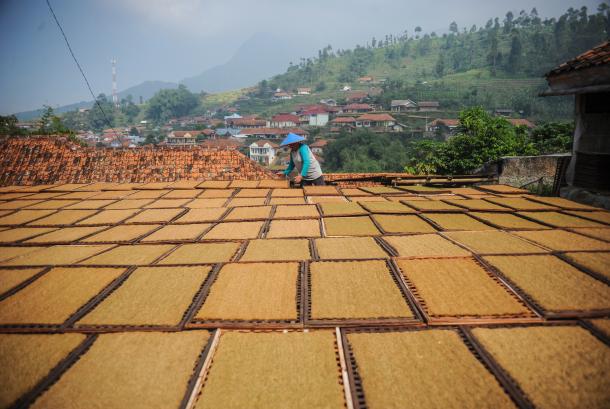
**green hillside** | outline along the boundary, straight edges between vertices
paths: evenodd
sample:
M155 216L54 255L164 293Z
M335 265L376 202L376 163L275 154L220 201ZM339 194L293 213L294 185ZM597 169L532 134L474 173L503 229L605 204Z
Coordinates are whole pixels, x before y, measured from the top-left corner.
M593 15L584 6L581 10L570 9L558 19L540 19L535 9L513 16L510 12L502 19L491 19L482 27L460 28L454 22L449 25L449 34L419 33L414 37L405 34L398 36L389 35L382 39L373 39L365 45L351 50L334 50L330 45L319 51L317 57L302 60L297 64L291 64L285 73L261 82L249 95L250 99L237 101L241 113L271 114L291 110L296 104L315 103L324 98L344 99L345 93L339 91L347 83L354 89L368 90L371 84L359 84L358 78L366 75L374 78L375 86L383 87L384 93L371 101L388 106L391 99L438 100L444 109L458 111L468 106L481 105L488 109L509 108L535 120L559 120L572 117L572 98L539 98L537 94L545 88L544 73L560 63L608 39L608 7L603 3ZM310 87L316 91L314 95L297 97L291 100L271 103L269 98L277 87L291 91L298 87ZM212 98L219 99L218 95L205 97L202 102L204 107L212 107Z

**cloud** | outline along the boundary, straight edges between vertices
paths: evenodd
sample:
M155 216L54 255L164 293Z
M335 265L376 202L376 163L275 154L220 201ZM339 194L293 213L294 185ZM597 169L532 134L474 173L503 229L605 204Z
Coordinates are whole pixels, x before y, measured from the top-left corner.
M226 3L219 1L189 0L111 0L110 4L115 8L122 9L132 14L134 18L145 20L152 25L159 26L161 30L169 29L179 34L185 34L190 36L203 37L215 36L230 28L231 15L227 13L227 7Z

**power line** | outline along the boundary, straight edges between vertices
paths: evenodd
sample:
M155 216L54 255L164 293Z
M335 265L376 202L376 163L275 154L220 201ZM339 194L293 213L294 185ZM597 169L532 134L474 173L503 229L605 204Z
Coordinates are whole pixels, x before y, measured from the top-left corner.
M64 39L70 53L78 68L84 79L88 89L95 103L99 108L105 120L111 129L112 129L115 136L118 140L119 137L98 100L97 99L85 74L73 51L66 35L51 5L49 0L46 0L49 9Z

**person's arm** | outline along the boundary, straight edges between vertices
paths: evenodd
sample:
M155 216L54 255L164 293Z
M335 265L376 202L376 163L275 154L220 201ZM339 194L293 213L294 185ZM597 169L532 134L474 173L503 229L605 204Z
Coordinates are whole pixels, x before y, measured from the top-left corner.
M283 175L289 175L292 171L294 169L295 165L292 158L292 155L290 155L290 159L289 164L287 168L283 173L285 174Z
M303 162L302 167L301 176L304 177L307 175L309 169L310 163L310 159L309 150L307 146L303 144L302 144L299 149L299 154L301 155L302 161Z

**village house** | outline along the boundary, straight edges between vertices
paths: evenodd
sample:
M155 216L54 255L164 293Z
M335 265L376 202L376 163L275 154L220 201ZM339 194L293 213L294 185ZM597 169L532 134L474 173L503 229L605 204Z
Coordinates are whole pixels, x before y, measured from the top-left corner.
M169 145L175 146L196 145L197 143L197 136L202 134L201 131L171 131L167 136L166 140L166 144Z
M282 91L279 91L274 93L272 100L276 101L281 100L288 100L292 99L292 95L286 92Z
M329 114L325 108L319 107L310 108L305 110L301 112L299 116L300 116L301 122L307 121L307 125L312 126L316 126L321 127L326 125L329 121Z
M236 149L244 145L243 139L234 138L230 137L228 138L208 139L199 144L200 147L211 149L221 150L225 150Z
M310 148L313 153L317 155L323 155L325 147L326 147L329 141L325 139L318 139L313 143L309 145Z
M285 113L281 113L273 116L268 125L272 128L280 128L295 127L300 124L300 119L298 115Z
M255 141L249 146L249 155L250 159L267 166L271 165L274 161L276 157L276 151L279 147L279 145L273 142L266 140L261 140Z
M362 113L374 111L372 106L368 104L358 103L347 104L343 109L343 113Z
M368 93L363 91L349 91L346 97L346 101L349 103L360 102L364 102L368 97Z
M270 128L267 127L263 128L250 128L241 130L238 135L234 135L239 138L254 137L266 139L281 139L286 137L290 133L294 133L302 136L307 138L308 132L302 129L298 128Z
M224 122L225 126L229 126L232 120L242 118L242 116L235 112L228 116L224 116Z
M388 114L380 114L368 113L356 118L356 127L373 128L383 128L386 130L391 129L395 131L402 131L402 126L398 124L392 116Z
M310 95L312 90L308 87L301 87L297 88L297 95Z
M329 106L336 107L337 105L337 101L334 99L322 99L321 98L320 103Z
M440 106L439 102L437 101L422 101L417 103L418 109L419 111L424 112L434 112L439 110Z
M394 112L412 112L417 110L417 104L413 101L409 99L405 99L407 100L392 100L391 103L391 111Z
M337 117L330 121L331 125L334 127L343 128L350 128L350 130L356 127L356 120L354 117L348 116L343 116L341 117ZM332 133L332 129L331 127L331 131Z
M445 140L456 133L456 131L459 126L459 119L436 119L430 122L426 122L424 132L424 136L430 138L435 137L445 139Z
M368 76L363 76L359 78L358 77L358 82L362 84L363 83L369 83L373 82L373 78L374 77L366 75Z
M215 139L217 135L215 130L213 129L205 129L201 131L202 134L206 136L206 138L211 139Z
M227 121L227 125L232 126L230 127L241 129L254 128L265 127L269 125L266 120L252 118L248 118L242 117L244 118L238 118Z

